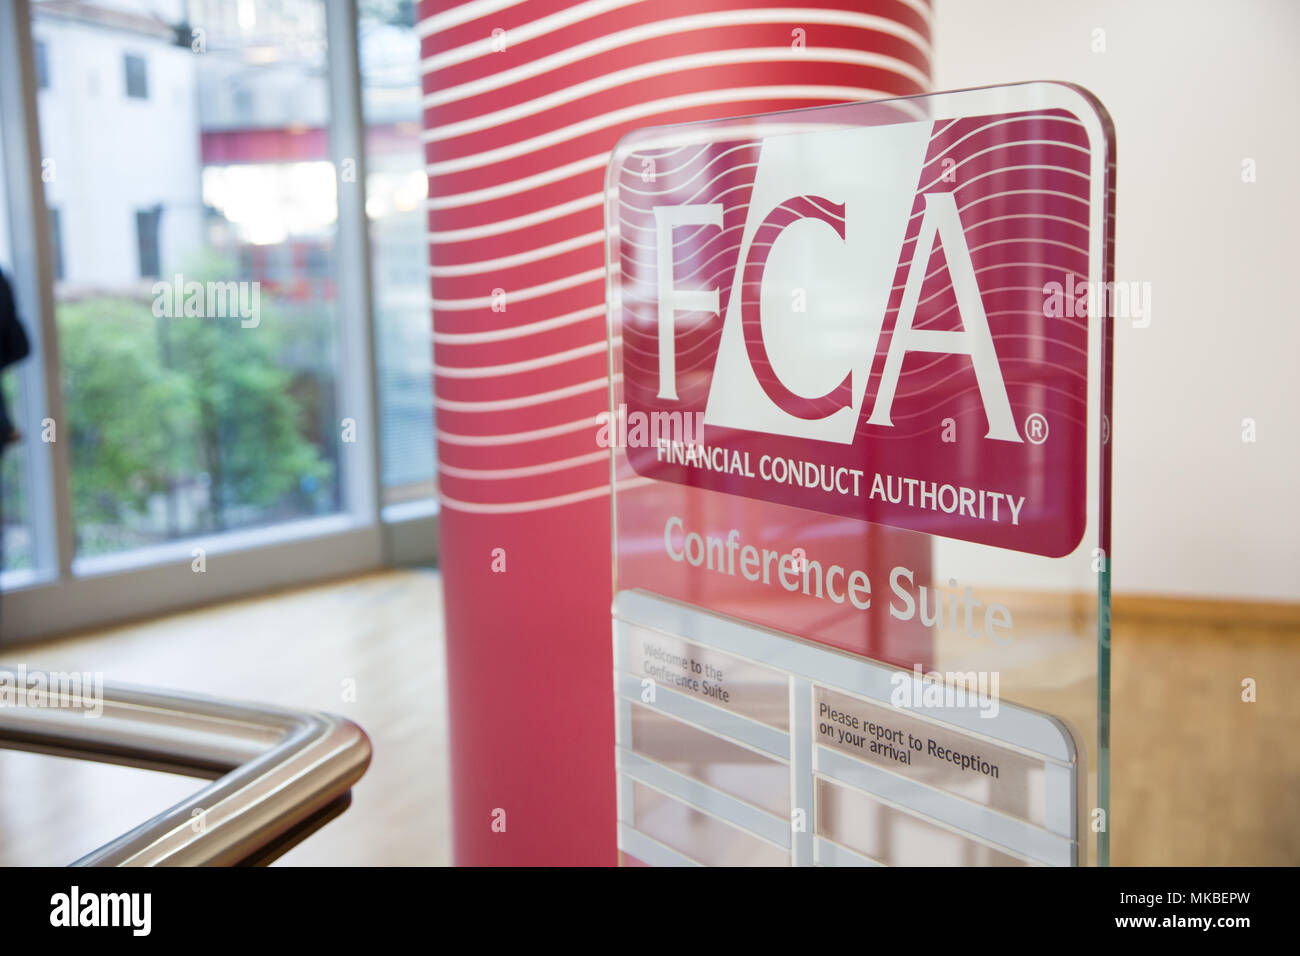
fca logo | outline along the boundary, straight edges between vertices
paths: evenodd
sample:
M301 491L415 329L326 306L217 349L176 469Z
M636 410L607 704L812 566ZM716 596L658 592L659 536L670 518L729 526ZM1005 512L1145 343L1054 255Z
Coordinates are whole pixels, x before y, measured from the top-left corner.
M704 420L708 424L849 444L853 443L906 225L911 193L858 190L850 205L808 194L772 204L762 222L747 222ZM909 351L967 356L973 368L988 424L987 438L1020 443L954 196L949 193L925 193L919 235L909 267L900 308L867 424L892 428L891 412L904 360ZM720 312L720 289L678 289L674 275L673 231L679 227L723 226L723 204L657 206L659 399L678 401L675 347L675 317L678 312ZM921 290L937 237L942 246L961 319L958 332L914 328ZM814 289L813 304L804 315L779 307L791 301L791 290ZM764 183L759 179L749 217L755 220Z

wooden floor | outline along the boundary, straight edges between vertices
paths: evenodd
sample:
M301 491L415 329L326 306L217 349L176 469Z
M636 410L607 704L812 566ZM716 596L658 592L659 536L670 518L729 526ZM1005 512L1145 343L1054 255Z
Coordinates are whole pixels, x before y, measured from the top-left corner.
M1112 716L1112 862L1123 865L1300 865L1300 633L1286 626L1188 624L1184 622L1128 621L1114 618ZM1242 679L1251 678L1256 682L1257 702L1242 702Z
M363 725L374 743L374 759L347 812L282 858L289 865L404 865L449 863L445 678L440 577L431 571L392 571L198 611L0 653L0 662L46 668L103 671L108 679L341 713ZM1194 624L1115 618L1112 736L1112 859L1115 864L1300 865L1300 635L1282 626ZM146 771L0 751L0 865L64 863L101 844L201 786L203 782ZM1257 703L1241 702L1241 680L1249 676L1257 681ZM344 700L344 681L356 681L356 703Z

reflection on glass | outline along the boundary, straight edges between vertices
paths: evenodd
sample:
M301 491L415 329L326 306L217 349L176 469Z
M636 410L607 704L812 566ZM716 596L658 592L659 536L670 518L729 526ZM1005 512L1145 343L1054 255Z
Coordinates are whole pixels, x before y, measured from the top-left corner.
M632 703L631 749L673 770L707 784L778 816L788 818L790 814L790 770L789 765L653 710Z
M1025 866L1023 861L965 837L938 824L879 802L868 794L818 778L816 786L816 808L817 834L876 861L890 865L913 866Z
M635 826L639 831L702 864L717 866L789 866L788 851L760 839L640 783L632 783Z
M371 245L384 502L391 503L433 496L434 473L433 361L427 247L425 242L427 181L420 130L422 122L419 40L414 28L414 4L406 0L361 0L358 27L366 153L366 208Z
M55 288L68 452L78 557L105 554L184 537L338 511L334 242L338 200L330 156L323 0L192 0L117 0L71 7L34 3L33 34L43 47L47 81L38 99L46 201L58 211L61 276Z

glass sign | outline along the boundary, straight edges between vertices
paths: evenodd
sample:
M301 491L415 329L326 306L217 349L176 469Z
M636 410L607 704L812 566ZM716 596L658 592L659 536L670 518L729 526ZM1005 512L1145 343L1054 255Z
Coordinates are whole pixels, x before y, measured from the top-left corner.
M612 452L615 676L620 843L626 863L801 865L1069 865L1107 862L1110 402L1114 136L1105 110L1086 91L1060 83L1031 83L639 130L620 141L608 167L606 201L611 407L600 433Z

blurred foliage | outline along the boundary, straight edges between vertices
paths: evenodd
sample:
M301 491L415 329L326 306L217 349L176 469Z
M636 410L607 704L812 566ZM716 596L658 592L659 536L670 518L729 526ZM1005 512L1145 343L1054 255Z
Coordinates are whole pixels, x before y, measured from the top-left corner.
M143 516L151 501L168 500L178 483L205 476L206 511L197 530L226 530L232 506L283 507L298 513L317 511L322 486L332 486L333 466L321 454L332 432L319 408L320 374L331 375L330 326L315 310L309 315L287 320L263 289L259 325L243 328L239 317L156 317L150 299L97 298L59 304L58 319L74 515L78 526L122 523L132 511ZM224 281L236 271L215 259L183 274L186 282Z
M64 387L64 440L68 441L74 510L78 522L118 522L123 508L143 510L150 496L169 489L169 478L183 470L190 451L179 437L193 432L197 421L196 401L183 375L162 365L157 346L157 323L146 302L117 299L90 299L58 306L58 321Z

